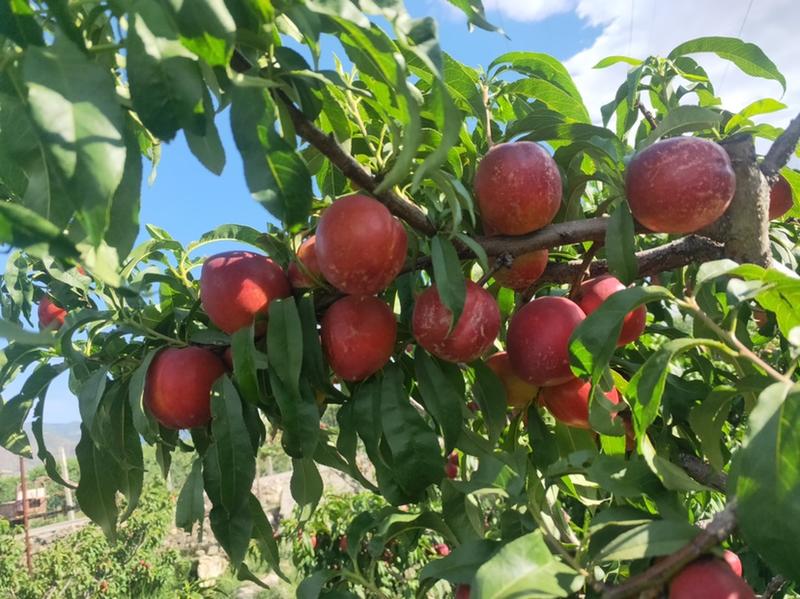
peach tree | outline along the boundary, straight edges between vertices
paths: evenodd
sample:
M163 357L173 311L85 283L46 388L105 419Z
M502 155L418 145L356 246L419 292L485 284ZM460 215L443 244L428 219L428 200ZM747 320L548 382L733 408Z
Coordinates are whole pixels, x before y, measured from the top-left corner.
M175 451L194 455L191 472L177 499L176 524L188 531L206 518L240 577L257 581L246 561L252 545L281 572L271 523L252 491L257 451L268 436L278 435L293 465L291 488L303 521L311 518L324 490L319 465L340 470L388 502L377 517L356 517L346 528L348 559L310 575L297 590L301 597L381 595L370 561L410 531L425 531L453 549L417 570L417 593L451 588L458 597L672 596L749 597L800 582L797 540L800 536L800 394L794 380L800 352L800 282L796 256L799 173L788 166L800 139L800 117L782 129L763 119L786 105L768 97L744 107L725 106L699 59L716 54L769 89L787 87L782 73L757 46L732 38L708 37L684 42L664 57L609 57L597 69L626 62L629 72L595 123L567 69L551 56L532 51L504 53L476 71L440 49L434 20L410 18L400 0L85 0L81 2L0 0L0 240L10 247L3 279L1 385L25 376L20 392L0 402L0 442L14 453L37 456L63 485L41 430L48 385L66 371L83 420L76 494L82 509L111 539L138 505L143 478L142 442L153 444L165 476ZM145 163L154 174L163 143L182 133L200 165L219 175L226 162L218 121L228 118L250 193L269 213L269 224L222 224L185 247L156 225L147 225L148 240L136 245ZM475 27L493 30L479 0L450 0ZM249 249L214 254L218 241L235 242ZM319 427L325 410L335 413L338 428ZM31 417L33 444L22 428Z

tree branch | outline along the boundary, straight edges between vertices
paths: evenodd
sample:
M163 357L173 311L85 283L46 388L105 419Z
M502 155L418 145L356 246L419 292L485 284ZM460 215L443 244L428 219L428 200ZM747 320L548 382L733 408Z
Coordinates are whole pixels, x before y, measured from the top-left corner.
M787 582L785 578L779 575L775 575L769 582L764 592L760 599L770 599L779 592L786 583Z
M735 500L726 506L724 510L718 513L704 530L699 533L693 540L678 551L664 558L643 572L630 578L622 584L612 588L603 594L603 599L620 599L637 596L642 592L650 588L663 585L686 565L706 553L732 534L736 526L736 519L735 515L736 505Z
M298 135L323 154L349 179L357 186L368 192L385 205L393 213L419 232L427 236L436 235L436 229L422 210L412 203L391 190L375 193L380 181L342 148L333 136L327 134L315 126L294 104L284 92L276 90L275 94L284 104Z
M645 277L694 263L700 263L721 258L723 254L723 245L701 236L690 235L659 247L642 251L636 254L639 270L639 277ZM565 263L550 263L537 283L564 283L574 281L577 272L584 268L582 261L573 261ZM607 261L599 260L592 263L589 268L589 276L593 277L603 274L608 271Z
M725 494L727 487L727 475L718 471L709 464L694 455L682 453L678 455L679 465L696 481Z
M773 183L777 180L777 176L780 169L788 164L790 157L797 147L800 140L800 115L797 115L790 123L785 130L775 141L770 148L760 166L762 172L769 182Z

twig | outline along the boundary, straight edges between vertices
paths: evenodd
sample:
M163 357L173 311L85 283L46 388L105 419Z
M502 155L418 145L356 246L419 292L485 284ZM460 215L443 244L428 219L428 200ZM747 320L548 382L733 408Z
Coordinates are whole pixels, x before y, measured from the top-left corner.
M770 148L760 166L762 172L770 183L774 183L781 168L787 164L792 154L800 141L800 115L797 115L790 123L784 131L775 141Z
M658 124L653 114L638 100L637 100L634 107L638 108L642 115L651 127L651 130L657 128Z
M727 475L723 473L719 472L710 465L694 455L682 453L678 455L679 464L693 479L700 483L723 493L726 493L727 483Z
M647 589L662 585L686 565L704 554L727 538L732 533L736 526L736 519L735 515L736 505L735 500L726 506L724 510L718 513L704 530L699 533L691 542L676 552L666 557L643 572L630 578L622 584L612 588L602 595L603 599L620 599L637 596Z
M722 340L733 349L737 351L742 358L746 359L760 368L778 382L793 384L791 379L778 371L762 359L745 345L733 334L723 329L710 317L702 310L693 297L690 297L685 300L678 301L678 305L688 311L696 318L700 320Z
M327 134L318 128L299 110L285 93L279 90L274 93L284 104L298 135L323 154L349 179L357 186L372 194L377 199L386 205L389 210L419 232L427 236L436 235L436 229L423 211L414 204L391 190L375 193L379 180L342 148L333 136Z
M510 268L513 263L513 256L507 252L504 252L497 256L493 265L480 279L477 284L482 288L494 274L499 270L503 268Z
M492 114L491 103L489 93L489 88L486 82L481 82L482 99L485 112L485 133L488 146L490 150L494 145L492 134Z
M592 261L603 244L601 242L595 241L589 248L584 255L579 268L577 270L568 295L571 300L576 298L582 283L586 277L589 271L589 267Z
M781 589L787 582L785 578L779 575L775 575L769 582L764 592L760 599L770 599L781 590Z

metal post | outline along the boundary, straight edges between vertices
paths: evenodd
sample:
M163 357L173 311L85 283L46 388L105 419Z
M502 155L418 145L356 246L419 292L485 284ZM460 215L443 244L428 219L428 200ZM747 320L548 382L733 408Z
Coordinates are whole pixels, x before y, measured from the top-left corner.
M20 457L19 462L21 487L23 508L23 522L25 543L26 563L29 574L32 574L33 569L31 544L29 530L29 511L27 491L27 483L26 478L24 458Z
M72 490L69 486L64 488L65 502L68 518L71 521L75 520L75 512L74 507L75 507ZM62 473L62 477L66 482L70 482L66 453L63 447L60 447L60 458Z

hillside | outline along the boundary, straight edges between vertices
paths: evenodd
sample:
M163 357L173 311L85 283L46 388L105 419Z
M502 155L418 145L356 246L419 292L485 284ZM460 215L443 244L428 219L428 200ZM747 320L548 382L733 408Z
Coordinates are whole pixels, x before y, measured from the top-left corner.
M44 436L47 447L54 455L58 455L59 448L64 447L68 457L74 456L75 447L80 439L80 426L78 422L72 423L44 424ZM18 473L18 456L0 447L0 473ZM35 457L36 449L35 442L31 433L30 427L28 424L25 429L32 443L32 450ZM39 464L40 460L35 458L26 462L30 466Z

